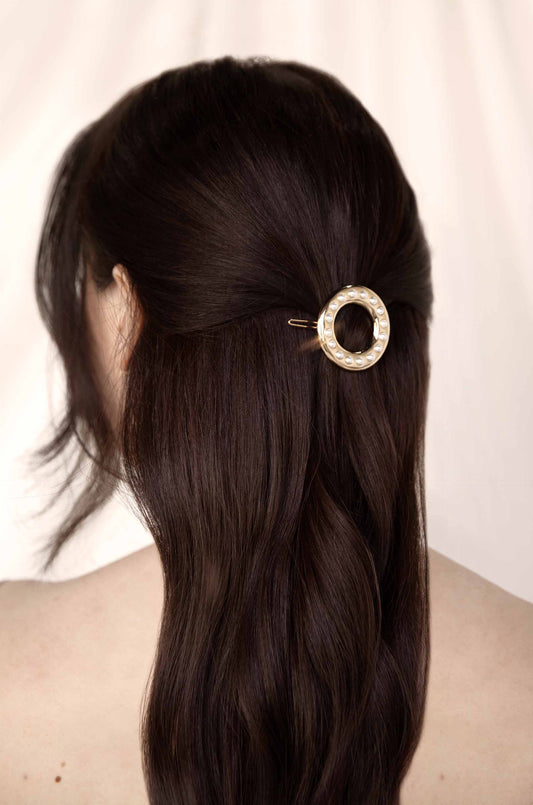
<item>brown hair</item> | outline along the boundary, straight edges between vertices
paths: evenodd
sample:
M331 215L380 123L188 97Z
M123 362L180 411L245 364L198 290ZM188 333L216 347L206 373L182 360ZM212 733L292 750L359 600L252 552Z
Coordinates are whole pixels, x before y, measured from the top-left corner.
M68 489L82 466L88 466L87 482L45 549L48 568L69 536L125 481L159 551L164 575L164 603L158 644L142 725L144 769L150 804L398 804L400 786L418 742L424 714L429 651L428 583L424 473L424 434L429 374L428 329L433 301L429 253L413 191L383 130L348 89L331 75L297 62L227 56L168 70L134 88L75 137L58 163L50 192L37 256L36 291L40 312L59 350L67 380L66 408L54 436L35 455L46 465L73 444L77 452L59 495ZM89 260L99 289L108 285L114 264L125 265L143 312L143 325L128 364L122 425L114 432L105 414L91 363L84 311L85 273ZM347 283L374 288L388 308L391 330L387 351L376 365L362 372L345 371L326 359L312 331L286 325L289 317L314 319L325 301ZM348 305L337 316L337 335L348 350L367 349L371 336L370 316L357 305Z

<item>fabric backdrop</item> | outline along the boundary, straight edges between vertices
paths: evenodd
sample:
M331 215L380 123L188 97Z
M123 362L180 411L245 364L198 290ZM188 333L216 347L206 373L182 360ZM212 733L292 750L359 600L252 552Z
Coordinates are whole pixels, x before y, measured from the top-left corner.
M168 68L204 58L262 55L305 62L336 74L360 99L387 132L416 193L433 256L435 315L431 333L431 384L427 428L426 473L429 545L515 594L532 601L533 551L530 503L533 496L532 337L533 285L532 257L533 169L533 7L529 0L408 0L398 3L373 0L207 0L171 1L4 0L1 7L0 43L2 124L0 130L1 211L0 318L0 578L37 578L36 554L59 512L36 521L30 515L45 502L61 479L36 479L27 471L27 451L45 435L48 421L60 411L63 380L33 298L33 269L45 198L55 163L74 134L135 84ZM86 573L150 543L151 538L119 495L73 539L46 578L58 580Z

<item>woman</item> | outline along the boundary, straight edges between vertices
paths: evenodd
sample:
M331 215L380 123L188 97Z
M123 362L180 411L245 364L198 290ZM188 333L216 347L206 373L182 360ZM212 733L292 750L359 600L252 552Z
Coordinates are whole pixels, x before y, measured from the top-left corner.
M386 805L415 803L526 803L533 777L527 760L532 607L427 549L424 486L424 434L430 362L428 340L433 300L428 249L412 189L383 130L338 79L299 63L225 57L170 70L136 87L75 138L56 169L35 267L39 308L62 357L67 379L67 406L54 438L36 455L47 463L74 445L79 451L61 494L89 467L85 485L47 549L46 568L87 517L105 502L122 480L154 539L154 545L78 579L53 584L24 582L2 586L4 628L3 802L265 804L284 803Z

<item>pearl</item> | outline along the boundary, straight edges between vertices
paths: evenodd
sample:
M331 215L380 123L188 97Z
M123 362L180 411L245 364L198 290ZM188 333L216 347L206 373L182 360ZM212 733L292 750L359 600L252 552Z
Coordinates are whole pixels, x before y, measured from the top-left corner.
M382 349L381 345L377 344L374 346L374 350L377 352L380 352Z
M330 309L335 310L338 308L338 304L336 302L332 302L330 305Z
M343 357L343 353L341 351L337 351L335 354L337 358L341 358Z
M384 311L384 308L381 306L380 306L376 308L377 313L381 315Z
M347 364L351 364L353 362L351 357L349 356L348 355L345 359L345 361Z
M333 315L328 313L328 314L325 315L325 319L328 321L332 321L333 319Z
M374 356L373 353L368 353L367 356L366 356L368 360L373 360Z
M343 294L339 294L337 298L340 301L344 301L346 298L347 297Z
M367 294L368 295L366 291L362 290L360 294L361 298L366 298Z
M357 291L351 290L348 292L348 296L352 298L356 297L357 293L355 292Z
M325 333L328 337L329 336L332 334L332 330L329 328L327 329L325 329Z
M361 358L357 358L355 362L359 365L363 364L363 360Z
M387 337L386 334L382 333L380 334L379 334L378 338L383 341L384 339L385 341Z
M337 347L336 346L336 342L333 340L328 342L330 347L333 348Z
M372 296L369 301L373 304L376 304L377 300L378 299L374 296Z
M383 320L380 321L380 325L383 327L386 327L387 325L387 321L383 319Z

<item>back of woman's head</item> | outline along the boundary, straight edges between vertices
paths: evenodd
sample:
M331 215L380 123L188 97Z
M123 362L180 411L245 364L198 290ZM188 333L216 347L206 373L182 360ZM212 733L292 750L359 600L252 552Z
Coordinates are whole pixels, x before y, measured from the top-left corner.
M432 302L429 253L413 194L383 129L335 77L295 62L225 57L167 71L135 88L75 138L57 167L38 251L36 286L39 307L62 356L67 378L67 406L54 437L38 454L45 464L74 443L80 453L65 482L66 489L88 456L88 480L48 547L47 568L82 521L106 501L120 477L125 480L161 554L165 591L160 634L143 722L144 771L151 804L398 803L400 785L419 738L426 694L428 647L427 554L424 485L424 430L429 373L428 332ZM143 316L127 367L120 421L114 428L99 391L84 312L84 280L89 266L99 290L110 284L114 265L125 266ZM381 360L364 371L346 371L327 359L311 330L287 326L289 316L314 320L327 299L346 284L370 286L387 305L391 338ZM360 306L348 305L337 316L337 335L348 350L365 350L372 336L371 318Z

